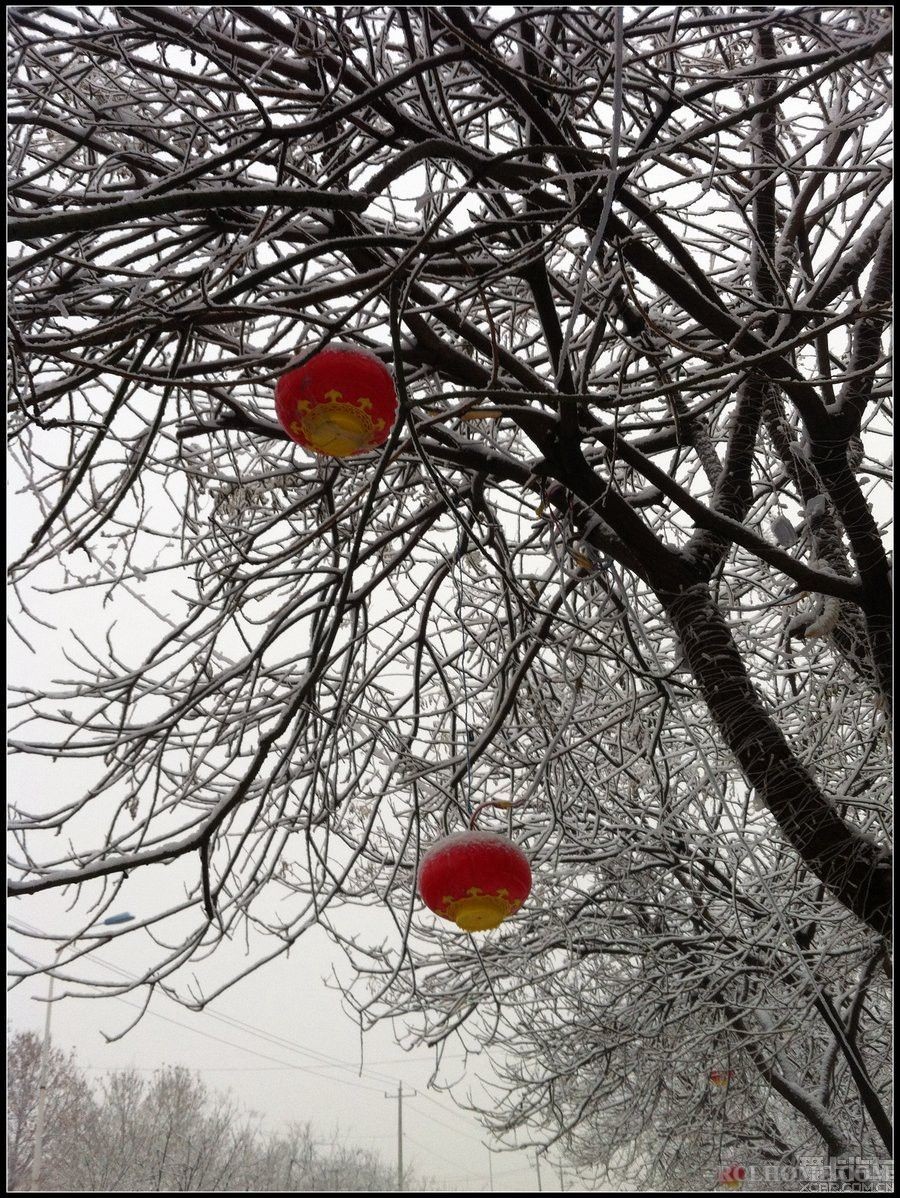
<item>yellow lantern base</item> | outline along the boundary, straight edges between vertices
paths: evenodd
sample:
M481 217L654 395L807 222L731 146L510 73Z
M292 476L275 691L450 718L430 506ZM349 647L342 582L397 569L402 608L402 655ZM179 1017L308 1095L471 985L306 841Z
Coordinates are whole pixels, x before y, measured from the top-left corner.
M314 451L328 456L341 457L349 456L371 446L373 433L373 420L363 411L348 403L339 402L317 404L305 413L302 421L303 433Z
M455 903L452 918L461 929L469 932L490 930L497 927L510 912L510 904L505 898L489 895L478 895L459 900Z

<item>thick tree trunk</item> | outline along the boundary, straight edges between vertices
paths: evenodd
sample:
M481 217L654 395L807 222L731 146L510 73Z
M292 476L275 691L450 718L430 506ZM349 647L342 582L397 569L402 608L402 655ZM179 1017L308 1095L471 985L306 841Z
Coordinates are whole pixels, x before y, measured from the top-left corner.
M878 933L889 936L891 916L891 854L848 825L797 758L760 699L749 678L726 621L703 583L676 592L658 592L680 640L687 661L720 733L742 767L746 779L766 803L790 843L810 869L843 904Z

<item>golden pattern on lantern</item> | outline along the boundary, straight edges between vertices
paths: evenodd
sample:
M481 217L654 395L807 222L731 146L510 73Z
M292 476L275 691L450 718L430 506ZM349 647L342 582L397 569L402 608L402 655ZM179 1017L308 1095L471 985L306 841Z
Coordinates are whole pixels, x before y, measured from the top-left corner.
M298 419L291 422L289 431L298 439L306 443L316 452L330 456L343 457L352 455L376 443L385 426L385 421L370 416L371 402L368 397L360 397L352 404L344 402L342 393L333 389L325 393L323 402L312 406L307 400L299 400L296 406Z
M510 899L508 890L504 887L499 889L493 894L484 893L479 887L469 887L464 897L455 899L450 895L445 895L442 904L435 913L454 922L464 931L481 931L493 929L522 905L522 899Z

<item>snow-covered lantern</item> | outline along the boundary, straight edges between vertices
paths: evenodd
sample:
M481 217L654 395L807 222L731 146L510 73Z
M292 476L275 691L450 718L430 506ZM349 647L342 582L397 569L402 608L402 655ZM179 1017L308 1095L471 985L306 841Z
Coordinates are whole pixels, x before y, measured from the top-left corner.
M432 846L422 858L418 875L418 891L425 904L438 915L454 922L463 930L469 932L491 930L518 910L530 893L532 878L529 862L523 851L504 836L490 831L470 830L449 835Z
M710 1071L709 1078L710 1082L714 1085L721 1086L727 1086L734 1077L734 1070L719 1070L715 1069Z
M373 450L386 441L397 416L398 404L394 379L390 370L370 351L351 346L338 345L325 348L302 365L284 374L278 381L275 392L276 411L281 425L292 439L313 453L342 458Z

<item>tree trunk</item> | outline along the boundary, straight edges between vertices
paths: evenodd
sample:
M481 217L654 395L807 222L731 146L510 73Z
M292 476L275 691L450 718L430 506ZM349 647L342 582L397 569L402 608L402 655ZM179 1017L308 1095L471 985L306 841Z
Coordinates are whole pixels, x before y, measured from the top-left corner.
M704 583L675 592L659 592L710 712L724 740L739 762L748 782L764 800L785 835L807 866L829 889L836 898L879 934L889 936L891 916L891 854L845 823L794 753L763 705L748 676L722 612L713 601Z

